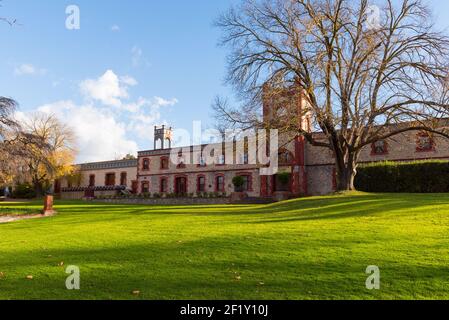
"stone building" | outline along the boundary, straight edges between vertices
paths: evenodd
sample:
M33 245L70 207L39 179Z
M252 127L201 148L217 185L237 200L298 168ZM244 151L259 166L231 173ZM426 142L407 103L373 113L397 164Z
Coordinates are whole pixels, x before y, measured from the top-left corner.
M137 160L128 160L83 164L79 166L82 178L78 186L69 185L66 179L59 184L56 191L61 191L65 198L79 198L113 192L117 188L127 189L136 194L148 193L161 195L174 193L179 194L217 193L230 195L234 190L232 180L236 175L244 178L243 190L251 197L272 197L278 191L285 191L286 185L279 180L280 173L288 175L287 189L294 196L329 194L336 190L336 174L334 157L330 149L309 145L302 136L288 136L284 134L279 137L278 163L279 171L275 175L262 175L261 171L265 166L253 161L252 155L247 153L247 145L243 144L244 148L236 151L238 142L235 141L209 145L200 145L181 148L172 148L172 128L163 126L154 128L154 150L139 151ZM432 137L426 133L409 131L384 141L380 141L366 147L361 153L360 162L364 163L389 160L394 161L401 161L435 159L449 159L449 144L447 139L442 137ZM302 129L311 131L310 117L304 113L306 100L300 95L294 98L293 109ZM273 110L283 101L266 96L263 103L264 118L268 120L275 116ZM325 138L321 133L316 133L316 139Z
M75 166L76 175L55 181L55 193L60 194L63 199L80 199L84 197L90 197L102 195L111 195L115 194L117 190L133 190L137 193L137 184L136 180L137 172L137 160L129 159L131 160L120 160L80 164Z

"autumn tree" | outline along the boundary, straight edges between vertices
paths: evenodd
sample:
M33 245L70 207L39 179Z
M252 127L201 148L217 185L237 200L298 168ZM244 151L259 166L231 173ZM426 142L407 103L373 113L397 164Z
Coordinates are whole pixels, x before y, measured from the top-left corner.
M36 144L31 143L24 146L28 156L25 161L33 185L38 195L40 195L50 187L54 180L73 172L73 163L76 153L74 142L75 141L73 131L68 127L57 119L54 115L50 115L41 113L36 113L24 125L24 131L28 134L39 139L44 142L49 147L42 149Z
M269 126L302 135L312 145L330 149L335 156L337 175L337 189L342 190L352 190L359 156L362 149L376 141L383 140L411 130L419 130L448 137L447 127L441 119L448 116L448 89L449 37L444 33L436 30L430 10L421 0L381 0L382 7L372 7L367 0L244 0L240 6L232 8L220 16L216 23L223 33L222 44L230 49L228 68L228 82L233 85L242 100L242 105L235 107L218 100L214 107L220 120L230 126L246 128L266 126L261 117L262 101L267 85L274 89L297 88L297 95L302 94L307 103L303 113L312 116L312 132L299 125L298 115L284 110ZM313 131L323 132L325 139L318 140Z

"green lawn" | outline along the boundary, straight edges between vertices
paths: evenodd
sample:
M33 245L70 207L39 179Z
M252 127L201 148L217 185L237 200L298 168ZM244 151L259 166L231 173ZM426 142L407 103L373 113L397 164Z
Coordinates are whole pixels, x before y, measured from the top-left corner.
M416 299L449 299L449 195L348 194L340 196L309 198L265 206L215 206L163 207L90 204L82 202L58 202L56 206L59 213L56 217L0 224L0 299ZM78 265L81 271L81 291L65 290L66 265ZM381 271L381 290L369 291L365 287L367 265L378 265ZM30 207L14 203L0 203L4 207ZM137 297L131 293L136 290L141 292ZM33 280L25 279L32 274ZM38 203L33 207L39 209Z

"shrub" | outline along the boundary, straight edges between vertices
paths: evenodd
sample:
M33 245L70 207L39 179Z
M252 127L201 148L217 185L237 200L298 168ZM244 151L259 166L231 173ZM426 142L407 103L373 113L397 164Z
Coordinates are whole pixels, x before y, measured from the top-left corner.
M369 164L359 166L357 175L355 179L355 188L361 191L372 192L412 193L442 193L449 192L449 161L415 161L413 162L385 162Z
M288 185L290 181L290 173L286 172L282 172L277 175L278 179L278 180L280 183L279 189L282 191L286 191L289 189L288 186Z
M25 199L31 199L36 197L36 193L33 187L29 184L25 184L27 183L23 184L20 184L16 186L14 190L13 195L14 198Z
M245 182L243 177L241 176L235 176L232 180L232 182L234 186L235 192L241 192L242 190L242 188Z

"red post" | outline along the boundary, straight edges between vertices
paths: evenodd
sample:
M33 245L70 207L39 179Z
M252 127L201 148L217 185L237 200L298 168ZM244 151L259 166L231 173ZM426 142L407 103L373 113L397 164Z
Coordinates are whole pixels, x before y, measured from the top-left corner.
M53 202L54 198L53 195L46 195L44 198L44 204L43 215L51 215L55 213L55 212L53 209Z

